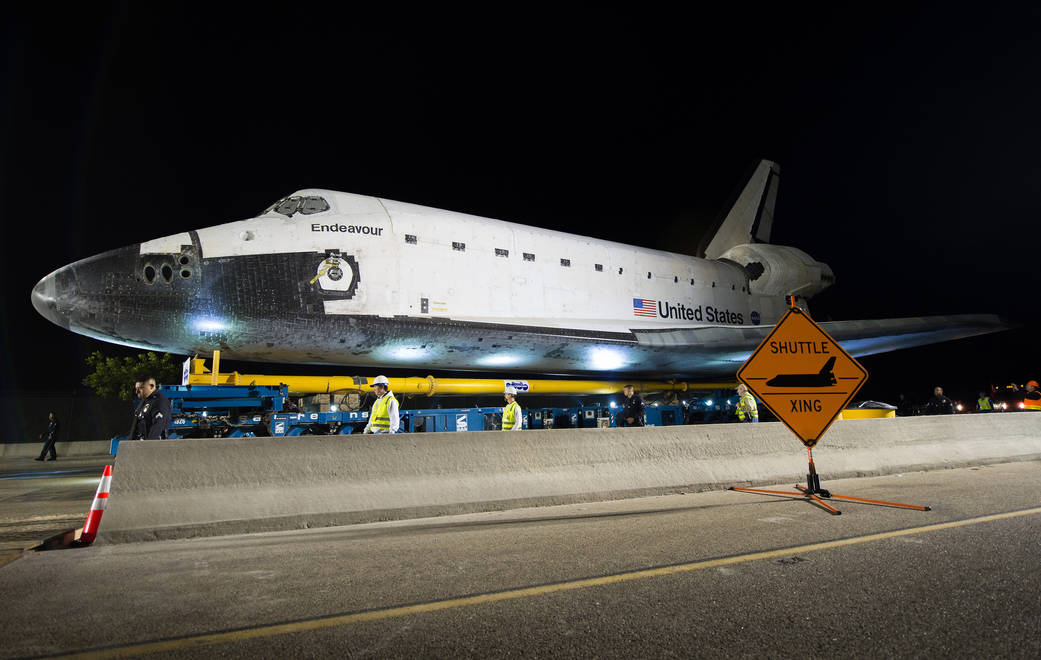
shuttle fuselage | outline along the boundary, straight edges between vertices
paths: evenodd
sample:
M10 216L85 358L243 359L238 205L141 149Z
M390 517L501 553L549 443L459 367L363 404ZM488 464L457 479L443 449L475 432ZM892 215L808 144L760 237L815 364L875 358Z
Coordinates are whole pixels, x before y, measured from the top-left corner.
M79 261L46 276L33 290L33 305L47 318L73 331L109 342L185 355L206 354L218 348L227 359L343 365L368 368L413 366L431 369L582 374L610 372L668 376L730 376L786 309L786 295L808 298L833 282L830 268L796 249L762 242L769 231L777 167L764 160L718 233L745 237L710 244L715 258L698 258L361 195L315 189L298 191L253 218L167 236Z

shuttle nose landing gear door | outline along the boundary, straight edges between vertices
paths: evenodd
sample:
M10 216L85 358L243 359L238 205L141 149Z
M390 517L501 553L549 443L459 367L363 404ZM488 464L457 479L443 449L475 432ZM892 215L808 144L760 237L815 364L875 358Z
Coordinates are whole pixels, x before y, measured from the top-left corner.
M318 261L314 277L310 280L310 285L322 294L323 299L349 299L353 297L360 281L360 275L358 263L353 255L342 256L339 251L329 250L326 254L325 258Z

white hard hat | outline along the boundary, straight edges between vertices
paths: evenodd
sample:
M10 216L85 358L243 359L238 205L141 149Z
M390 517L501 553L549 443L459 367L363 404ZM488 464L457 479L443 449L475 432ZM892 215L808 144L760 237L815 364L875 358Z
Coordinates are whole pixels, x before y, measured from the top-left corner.
M379 384L386 386L389 390L389 381L385 376L381 375L376 377L373 381L372 386Z
M505 389L504 394L507 394L516 396L517 394L517 390L515 387L511 386L507 386Z

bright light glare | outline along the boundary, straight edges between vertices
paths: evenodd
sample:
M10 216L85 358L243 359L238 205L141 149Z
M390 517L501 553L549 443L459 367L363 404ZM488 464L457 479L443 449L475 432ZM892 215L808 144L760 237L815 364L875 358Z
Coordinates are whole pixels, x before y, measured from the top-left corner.
M330 412L336 412L338 409L337 404L336 406L335 404L330 406Z
M622 352L618 349L606 348L593 348L589 354L589 360L594 370L615 370L627 366L628 362Z
M513 354L507 354L498 354L485 356L476 361L477 363L483 366L507 366L514 365L520 362L520 358Z
M707 406L711 406L713 405L713 401L710 399L705 401L705 405Z
M615 401L610 401L610 408L614 409L615 407L616 409L617 405Z
M227 323L221 319L205 317L194 319L193 326L197 331L213 332L222 331L227 329Z
M963 409L963 404L959 403L958 403L956 407L958 411L962 411Z
M393 359L403 361L419 360L428 357L430 352L424 347L418 347L400 346L390 349L389 354Z

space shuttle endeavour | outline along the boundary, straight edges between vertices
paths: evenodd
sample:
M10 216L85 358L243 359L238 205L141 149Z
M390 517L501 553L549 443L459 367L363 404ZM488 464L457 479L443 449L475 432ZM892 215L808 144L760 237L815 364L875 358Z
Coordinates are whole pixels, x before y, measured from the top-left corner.
M661 251L368 196L317 189L302 190L277 201L256 217L158 238L80 260L48 274L32 289L32 303L40 314L68 330L108 342L183 355L207 355L219 349L226 359L313 364L555 374L625 374L660 377L731 377L786 310L789 295L801 304L833 283L833 270L797 248L769 244L780 167L763 160L697 257ZM1007 326L994 315L958 316L827 322L820 324L854 357L1001 330Z

